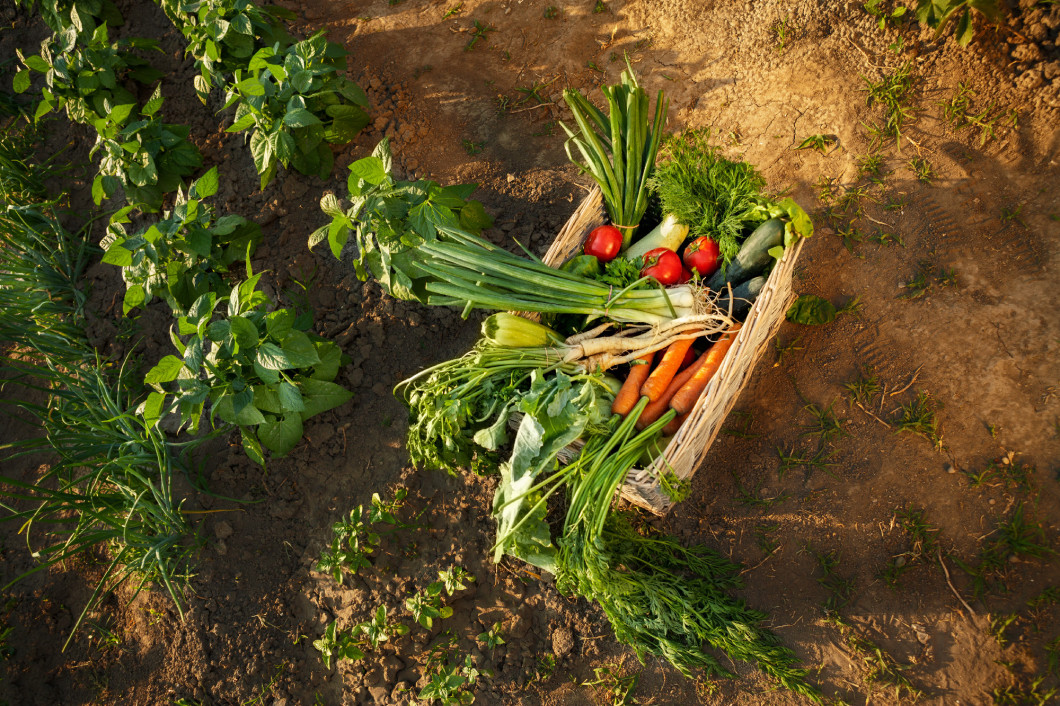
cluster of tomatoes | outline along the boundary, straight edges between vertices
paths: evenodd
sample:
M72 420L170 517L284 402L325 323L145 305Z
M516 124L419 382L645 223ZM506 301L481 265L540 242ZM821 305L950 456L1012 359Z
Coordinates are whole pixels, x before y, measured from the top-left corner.
M668 248L662 247L650 250L643 256L640 269L641 276L651 276L664 285L682 284L688 281L696 274L701 278L708 278L716 272L720 265L720 252L718 244L704 235L687 244L683 249L682 255ZM610 225L604 225L592 230L584 245L584 253L595 257L602 263L607 263L619 256L623 242L623 235L617 227Z

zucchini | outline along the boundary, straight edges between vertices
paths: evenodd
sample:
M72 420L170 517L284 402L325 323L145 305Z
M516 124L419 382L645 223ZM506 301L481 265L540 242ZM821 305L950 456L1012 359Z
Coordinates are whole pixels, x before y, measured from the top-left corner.
M784 243L784 221L779 218L771 218L758 226L746 240L735 257L724 271L720 270L711 278L707 285L712 290L718 291L727 283L740 283L760 273L770 262L769 250Z
M765 285L767 277L757 276L732 289L732 316L741 321L745 318L755 300ZM730 298L727 288L721 290L717 303L718 307L724 311L728 311Z

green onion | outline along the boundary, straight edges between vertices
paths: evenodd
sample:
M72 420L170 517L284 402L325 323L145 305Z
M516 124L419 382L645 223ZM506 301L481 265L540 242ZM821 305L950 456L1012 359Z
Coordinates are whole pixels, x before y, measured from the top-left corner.
M668 109L668 101L660 90L657 97L654 118L649 131L649 98L638 82L627 57L627 70L623 72L619 85L601 87L609 105L609 117L605 115L576 90L564 90L564 97L574 116L578 131L560 123L570 139L564 144L569 159L595 180L601 190L605 206L612 223L623 230L623 249L628 247L646 209L648 201L647 182L652 173ZM577 149L581 162L572 155L571 142Z

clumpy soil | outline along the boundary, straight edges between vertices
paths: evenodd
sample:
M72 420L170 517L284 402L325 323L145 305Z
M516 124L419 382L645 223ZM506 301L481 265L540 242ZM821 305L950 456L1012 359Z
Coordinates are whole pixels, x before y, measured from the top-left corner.
M203 545L182 619L164 593L121 590L105 600L64 652L62 645L103 568L91 559L37 574L4 590L0 700L12 704L409 704L424 683L426 652L448 636L489 675L474 687L478 704L610 704L607 685L588 685L600 667L638 680L632 694L640 703L783 704L800 702L744 664L731 665L739 679L686 678L658 658L643 662L618 642L598 607L559 594L551 581L514 561L490 562L492 479L414 470L403 449L405 412L390 390L401 378L465 351L477 336L477 320L390 299L306 237L325 220L316 203L326 190L344 196L344 167L390 135L401 175L480 184L478 195L497 222L487 236L502 244L518 239L541 254L588 189L562 150L563 88L577 88L598 100L597 84L616 80L627 53L645 87L671 97L669 129L712 128L715 142L759 167L773 190L789 192L814 215L817 232L802 252L795 289L850 307L829 326L784 325L692 484L691 497L666 517L645 520L688 543L703 542L744 565L742 596L801 658L826 696L853 704L911 702L934 704L1040 703L1056 686L1060 609L1046 589L1060 587L1056 540L1060 515L1060 315L1055 289L1060 212L1060 6L1024 0L1000 28L981 24L968 49L908 22L882 31L859 3L822 0L808 3L616 0L543 3L530 0L287 2L303 35L323 29L350 51L350 76L369 91L373 124L339 153L330 182L285 172L261 192L243 137L224 133L232 116L195 101L181 37L152 3L122 4L128 22L116 33L160 38L166 120L189 124L208 165L219 164L224 177L216 208L260 221L266 234L254 262L281 301L314 309L317 329L353 358L338 379L356 393L352 402L312 419L298 448L263 471L246 460L235 438L215 443L200 460L212 497L178 487ZM448 601L454 615L386 643L362 660L325 668L312 644L332 620L351 627L380 606L412 625L403 600L458 564L478 579ZM336 521L377 492L389 498L398 487L410 492L402 517L421 526L384 538L371 566L340 584L313 569ZM113 267L90 268L92 339L110 355L124 354L138 337L145 362L166 354L168 313L154 306L137 318L135 337L119 322L121 282ZM885 115L864 91L907 62L914 78L902 140L873 148L871 130ZM968 573L988 547L1010 538L1020 517L1025 538L1046 550L1004 544L1004 565L984 589ZM34 566L24 540L10 522L3 530L3 582ZM40 40L39 20L19 11L0 36L5 57ZM92 136L59 118L48 123L48 146L74 143L73 156L84 159ZM980 123L956 130L943 111L962 83ZM898 428L921 394L938 425L924 434ZM499 621L507 643L492 650L474 638ZM64 187L86 211L88 171ZM858 400L847 385L873 375L880 389ZM828 135L825 152L797 148L806 137ZM862 158L880 154L879 177L863 173ZM922 510L919 536L907 512Z

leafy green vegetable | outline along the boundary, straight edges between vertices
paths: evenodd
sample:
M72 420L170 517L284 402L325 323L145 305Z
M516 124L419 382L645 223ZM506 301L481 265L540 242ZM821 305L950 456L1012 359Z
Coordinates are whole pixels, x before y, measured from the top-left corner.
M70 120L85 124L92 124L101 119L120 126L127 121L136 103L135 97L124 87L128 78L146 85L155 81L163 75L142 59L131 53L132 49L159 50L158 42L142 39L131 39L110 43L106 24L100 24L87 39L71 26L43 41L39 55L26 57L17 49L18 56L25 68L16 73L13 84L16 92L21 94L30 88L31 71L44 74L45 86L42 90L42 99L35 111L35 121L54 110L65 109Z
M135 307L146 306L156 296L164 298L175 315L183 315L198 298L211 291L225 297L229 291L220 276L233 264L251 255L261 236L261 227L237 215L228 215L214 221L212 209L200 200L214 194L218 185L217 167L214 167L190 187L187 195L178 191L173 211L160 221L133 235L127 235L122 224L128 221L128 206L113 220L102 245L107 250L102 262L120 266L127 287L123 307L124 315Z
M741 241L754 227L768 218L760 207L771 202L762 192L766 182L750 164L728 160L721 155L719 148L709 143L710 132L705 130L690 130L667 140L662 149L663 156L649 185L660 197L663 213L674 215L678 221L689 226L689 241L704 235L717 242L726 265L738 253Z
M188 336L186 341L170 334L180 356L165 356L144 378L163 398L155 402L164 412L179 411L182 424L197 432L208 402L211 406L208 422L216 427L216 420L240 427L244 449L250 458L263 465L262 445L280 457L289 452L302 437L304 420L345 403L353 395L333 381L345 358L338 346L308 331L313 319L286 309L267 311L268 297L255 289L261 274L251 275L222 299L212 292L201 295L178 321L179 336ZM227 303L227 317L215 317L215 310L220 303Z
M646 288L650 285L646 282L641 282L642 278L638 262L622 257L617 257L606 264L603 274L595 278L599 281L611 285L620 290L634 285L638 288Z
M249 143L262 188L271 181L279 165L292 165L302 173L327 178L332 170L334 159L329 144L344 144L352 140L368 122L367 98L362 89L338 73L345 64L345 51L336 44L326 41L322 31L281 51L279 45L262 47L256 51L245 69L236 69L226 89L226 108L236 105L235 120L228 132L251 131Z
M225 81L240 69L245 69L257 49L265 46L285 49L295 41L284 29L282 19L294 19L294 13L276 6L259 7L250 0L203 0L190 4L185 0L158 0L167 17L179 28L187 41L186 54L194 57L199 73L194 82L197 95L205 103L209 92L216 83Z
M450 226L477 233L493 224L480 203L469 198L477 185L456 185L444 187L433 181L421 180L409 182L395 180L390 174L392 163L388 139L384 138L370 156L350 164L348 188L352 205L344 210L333 195L324 195L320 207L333 220L310 235L309 244L310 249L326 238L333 254L338 259L352 232L358 249L357 274L362 280L371 274L391 296L402 299L416 299L426 303L426 293L422 283L425 275L415 269L411 251L422 242L437 240L438 227Z
M112 0L15 0L15 6L23 6L31 11L38 7L42 18L53 31L58 33L71 29L82 35L90 35L104 24L114 27L123 24L122 15Z
M836 318L837 310L829 301L815 295L800 295L786 313L787 320L806 325L818 325L830 323Z
M951 19L958 18L955 33L956 42L961 46L967 46L974 35L971 10L975 10L996 23L1001 17L1001 11L998 0L917 0L916 15L919 22L935 30L935 39L939 37Z
M90 152L90 156L100 152L101 158L99 173L93 182L92 195L97 205L114 194L119 186L123 188L127 202L148 211L156 211L161 207L164 195L179 188L182 179L190 175L202 165L202 157L197 147L188 140L190 130L189 126L164 123L156 115L162 104L160 86L140 111L141 119L122 127L107 117L93 121L97 131L97 141Z
M501 481L494 496L493 507L496 520L498 540L494 548L494 560L498 561L505 552L550 572L556 573L556 550L551 541L550 531L545 519L545 495L532 491L535 479L544 471L552 468L560 451L584 434L587 429L603 425L610 416L611 394L604 385L590 376L571 377L561 372L546 376L539 369L531 373L531 389L519 398L514 407L523 415L513 444L512 457L500 467Z

